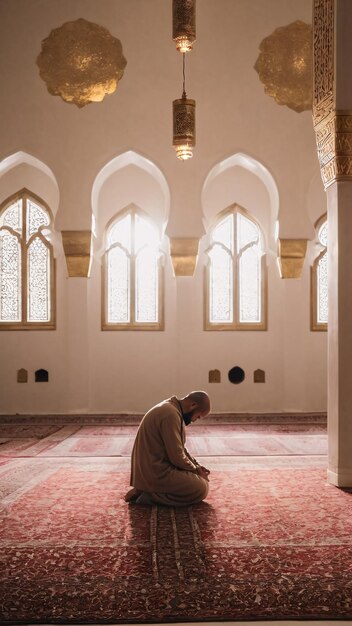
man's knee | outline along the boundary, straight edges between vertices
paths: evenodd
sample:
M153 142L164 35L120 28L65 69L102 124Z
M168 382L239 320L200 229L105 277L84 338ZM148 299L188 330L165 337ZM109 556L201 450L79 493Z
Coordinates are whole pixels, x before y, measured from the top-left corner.
M199 483L199 499L200 501L205 499L207 497L209 490L209 482L202 478L200 478Z

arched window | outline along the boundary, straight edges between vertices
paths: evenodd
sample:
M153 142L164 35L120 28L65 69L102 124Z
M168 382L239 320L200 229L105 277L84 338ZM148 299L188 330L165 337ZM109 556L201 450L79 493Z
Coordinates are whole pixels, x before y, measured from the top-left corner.
M106 234L106 249L104 261L104 314L102 326L104 330L129 330L134 329L149 330L163 330L161 261L160 244L158 231L149 219L137 209L133 208L116 218L109 224Z
M51 212L44 202L26 190L23 190L3 203L0 209L0 329L55 329L55 324L55 270L52 246L48 240L52 222Z
M206 313L205 330L266 330L266 272L265 257L263 253L263 238L261 230L257 222L245 211L236 205L220 215L210 234L211 245L207 252L209 259L207 267Z
M328 320L328 295L327 250L327 237L328 229L326 214L317 221L315 225L320 252L316 258L311 269L311 330L326 331Z

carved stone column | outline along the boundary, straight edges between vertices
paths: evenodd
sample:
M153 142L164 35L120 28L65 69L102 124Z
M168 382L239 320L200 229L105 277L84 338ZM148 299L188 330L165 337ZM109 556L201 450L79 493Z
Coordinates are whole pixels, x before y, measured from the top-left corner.
M352 56L352 2L348 0L314 0L314 87L313 116L322 178L327 194L328 222L328 270L329 292L328 331L328 440L329 444L328 463L328 478L331 483L343 487L352 487L352 392L351 377L352 355L352 280L351 263L352 241L352 75L349 69Z

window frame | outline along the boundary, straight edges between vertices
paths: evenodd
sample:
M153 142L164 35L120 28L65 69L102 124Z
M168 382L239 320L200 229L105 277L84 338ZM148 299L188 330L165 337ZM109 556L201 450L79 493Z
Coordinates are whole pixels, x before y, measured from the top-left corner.
M328 246L324 247L319 241L318 234L321 227L327 220L327 213L325 213L315 222L314 226L316 234L316 242L321 249L319 253L315 258L311 267L310 278L311 276L311 304L310 311L311 309L310 322L310 330L314 332L326 332L328 329L328 323L319 323L317 319L318 309L318 286L317 282L318 274L318 266L321 259L328 254Z
M26 242L26 228L27 201L31 200L42 208L48 213L50 221L46 228L53 230L53 215L51 210L45 201L34 193L25 188L15 193L2 202L0 206L0 217L12 204L21 199L25 208L22 212L22 236L8 227L3 228L17 237L21 246L21 321L13 322L0 321L0 331L5 330L56 330L56 260L54 256L54 247L42 234L40 230L32 234ZM46 322L33 322L27 321L28 299L28 279L27 275L28 263L28 250L30 244L37 236L49 250L50 258L50 319Z
M211 322L209 318L210 296L210 282L211 260L209 252L215 244L215 242L204 251L208 258L204 270L204 331L266 331L268 327L267 323L268 291L268 277L266 259L266 253L263 251L261 258L261 322L239 322L239 260L244 251L250 247L250 244L246 246L239 252L237 250L233 256L233 322L229 323L219 322ZM209 239L213 230L227 215L234 214L240 214L254 223L259 230L262 246L262 250L264 250L264 235L261 227L258 221L244 208L237 204L233 205L217 214L209 232ZM237 219L235 225L234 240L237 241Z
M126 215L131 214L133 221L136 214L149 222L156 228L156 226L147 213L132 205L113 216L106 225L104 236L104 252L102 256L101 291L101 331L116 331L163 331L165 327L164 324L164 280L163 253L159 245L159 253L157 261L158 291L157 297L159 318L157 322L135 322L136 288L136 257L133 247L130 256L130 300L129 304L131 321L119 323L107 321L108 301L108 253L115 247L124 248L116 243L107 248L107 239L108 233L113 224L123 219Z

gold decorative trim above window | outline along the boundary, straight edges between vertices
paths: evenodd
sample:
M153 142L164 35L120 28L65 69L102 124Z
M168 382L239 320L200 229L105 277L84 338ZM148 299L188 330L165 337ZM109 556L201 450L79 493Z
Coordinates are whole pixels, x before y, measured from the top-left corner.
M62 231L62 239L68 272L69 277L89 277L91 255L91 244L92 234L90 230Z
M170 249L172 262L175 276L192 276L194 275L198 254L199 242L199 238L170 238Z
M296 279L301 278L306 252L308 239L279 239L278 244L278 262L280 274L280 277L284 279Z
M267 330L267 275L266 258L263 252L264 246L264 238L260 225L246 210L236 204L219 214L210 234L211 246L205 251L209 258L205 271L205 283L204 330Z
M159 235L157 230L146 214L132 205L110 221L106 230L106 242L102 268L102 330L164 330L163 286L164 280L160 247Z
M56 299L55 290L55 260L53 254L53 247L48 238L50 233L53 219L51 211L44 201L26 189L22 189L4 202L0 207L0 237L1 241L0 250L0 330L52 330L56 328L55 321Z

